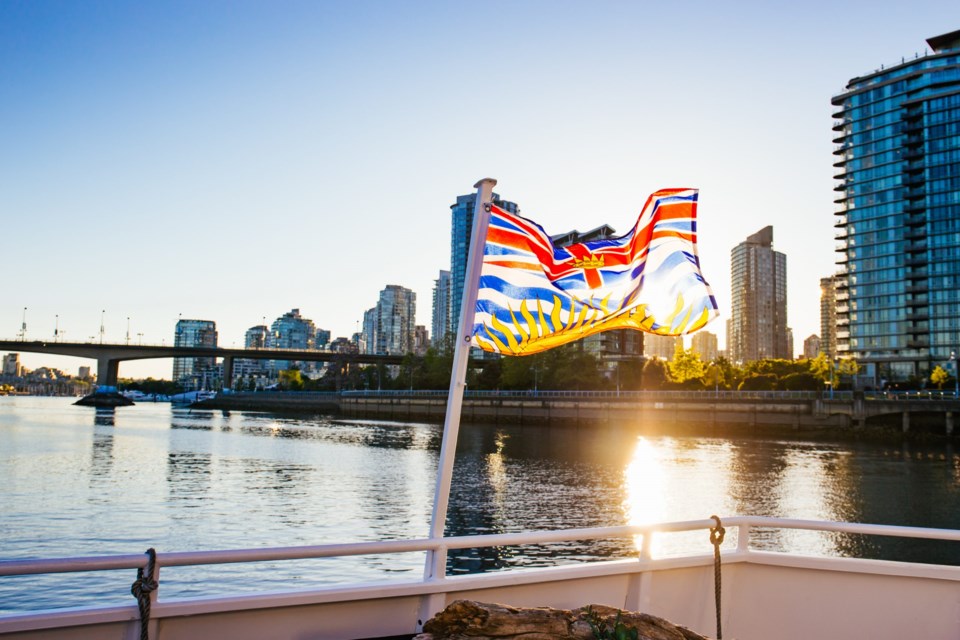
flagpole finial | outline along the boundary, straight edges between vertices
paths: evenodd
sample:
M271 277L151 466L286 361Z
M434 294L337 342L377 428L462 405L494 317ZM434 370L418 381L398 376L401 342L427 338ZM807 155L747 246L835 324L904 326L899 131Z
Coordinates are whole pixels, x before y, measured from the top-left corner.
M476 183L474 186L475 189L479 189L483 183L487 182L491 183L491 187L496 186L498 180L491 178L484 178Z

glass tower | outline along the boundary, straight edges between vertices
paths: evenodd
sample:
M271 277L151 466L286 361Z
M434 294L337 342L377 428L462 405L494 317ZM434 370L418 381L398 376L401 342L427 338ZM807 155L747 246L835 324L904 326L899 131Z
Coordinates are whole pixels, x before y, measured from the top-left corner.
M206 388L214 376L215 358L211 357L173 358L173 381L183 384L188 388ZM216 347L218 336L214 320L180 319L176 324L174 346L183 347Z
M448 323L449 331L455 331L460 317L462 296L469 250L472 232L474 211L476 203L476 193L458 196L455 204L451 205L452 219L451 248L451 291ZM502 209L511 213L519 213L519 208L515 203L501 200L498 194L494 193L492 197L494 203Z
M381 292L377 305L365 314L364 322L367 344L367 352L375 354L402 355L414 352L415 333L416 293L399 285L387 285Z
M926 40L933 52L850 80L845 92L833 98L836 137L837 199L838 281L836 295L838 356L853 356L876 382L925 376L932 366L947 362L960 341L960 129L960 30Z

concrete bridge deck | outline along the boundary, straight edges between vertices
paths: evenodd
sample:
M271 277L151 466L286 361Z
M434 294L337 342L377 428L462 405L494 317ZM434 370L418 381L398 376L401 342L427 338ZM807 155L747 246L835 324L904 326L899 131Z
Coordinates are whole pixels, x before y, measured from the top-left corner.
M219 358L223 360L224 378L231 379L234 359L332 362L373 364L401 364L404 356L343 353L319 350L269 349L245 349L218 347L198 347L93 343L0 340L0 351L39 353L77 357L96 360L98 384L116 386L120 362L130 360L160 358Z

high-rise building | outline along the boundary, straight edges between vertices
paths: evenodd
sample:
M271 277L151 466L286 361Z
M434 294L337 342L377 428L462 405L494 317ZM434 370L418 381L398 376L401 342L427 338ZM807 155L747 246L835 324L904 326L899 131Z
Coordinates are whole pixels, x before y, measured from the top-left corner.
M413 353L418 356L422 356L425 355L430 345L429 333L424 325L415 325L414 330Z
M2 374L5 376L19 377L21 374L21 365L19 359L19 353L11 353L3 356L2 365Z
M749 237L731 251L731 316L728 325L727 350L733 362L740 363L769 358L793 358L788 332L787 319L786 255L772 249L773 237L773 226L767 226Z
M315 346L316 328L312 320L302 317L299 308L294 308L274 321L266 337L266 347L276 349L313 350ZM271 367L274 372L290 369L294 365L313 369L317 363L310 363L286 360L271 360Z
M364 313L363 331L366 353L373 354L404 355L414 351L415 335L416 295L413 291L397 285L387 285L381 292L377 306Z
M838 276L832 276L820 279L821 296L820 301L820 342L819 349L832 361L837 355L837 314L838 310L837 295ZM841 307L845 314L848 310L847 305L848 293L844 288L844 303Z
M315 339L315 348L319 350L326 350L328 347L332 336L331 331L323 329L317 329Z
M960 341L960 72L960 30L926 40L933 54L914 57L850 80L844 92L834 97L835 165L838 169L836 222L840 271L837 295L837 350L841 356L852 356L876 382L925 375L934 364L946 363Z
M657 358L665 360L672 360L676 352L677 346L683 347L683 341L682 336L676 336L653 334L646 334L644 340L644 355L649 358Z
M216 363L214 357L191 357L187 358L173 358L173 381L181 384L190 389L211 388L216 372ZM187 319L180 319L176 324L174 346L181 347L216 347L218 338L215 322L209 320Z
M810 359L816 358L820 354L822 342L820 336L813 334L804 340L803 347L803 357Z
M718 346L718 339L717 335L705 330L700 330L693 334L691 341L691 347L695 353L697 353L702 361L708 363L715 361L719 357Z
M458 196L455 204L450 206L452 217L451 248L451 289L449 318L447 331L455 331L460 319L462 294L464 285L468 255L472 233L473 221L477 193ZM492 200L499 208L512 213L519 213L519 207L515 203L501 200L499 194L493 193Z
M432 306L432 346L439 348L443 346L451 325L451 297L452 285L451 272L447 270L440 270L438 278L434 283Z
M266 325L258 325L248 329L245 333L244 347L248 349L262 349L266 347L268 329Z
M251 388L250 382L255 384L252 386L262 386L269 373L267 361L257 359L239 358L233 362L233 378L230 382L234 388L234 381L241 381L244 385L240 388ZM268 330L267 325L257 325L246 330L245 334L244 345L246 349L265 349Z

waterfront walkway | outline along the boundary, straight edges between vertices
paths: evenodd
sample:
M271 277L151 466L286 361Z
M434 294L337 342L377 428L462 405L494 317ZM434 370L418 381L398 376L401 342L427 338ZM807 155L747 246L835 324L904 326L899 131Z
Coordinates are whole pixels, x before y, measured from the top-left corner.
M873 425L894 426L905 432L921 427L952 436L960 401L951 394L929 393L867 395L859 392L838 392L832 395L816 392L756 391L469 391L465 394L462 416L466 422L544 423L651 422L730 424L744 426L778 425L799 428L861 428ZM286 392L225 393L196 405L209 408L247 410L335 411L347 416L368 418L442 421L446 409L447 391L398 391Z

